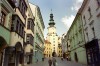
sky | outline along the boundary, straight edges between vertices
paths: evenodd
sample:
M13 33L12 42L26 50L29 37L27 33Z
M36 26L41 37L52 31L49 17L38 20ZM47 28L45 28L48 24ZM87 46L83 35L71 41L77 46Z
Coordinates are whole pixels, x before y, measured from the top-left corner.
M57 32L58 36L62 36L62 34L67 33L67 32L71 25L75 17L77 12L81 5L83 1L84 0L29 0L29 2L36 5L40 7L40 9L43 19L45 26L44 33L44 37L46 37L48 32L47 27L50 25L48 25L50 17L51 10L52 8L52 12L54 16L54 21L56 24L55 25L57 29Z

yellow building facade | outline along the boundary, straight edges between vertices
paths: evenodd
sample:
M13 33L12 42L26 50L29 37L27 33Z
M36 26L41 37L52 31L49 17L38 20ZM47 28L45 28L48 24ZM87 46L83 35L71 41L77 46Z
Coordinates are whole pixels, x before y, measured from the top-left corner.
M45 40L45 45L44 43L45 48L44 53L45 58L53 57L52 56L52 50L51 43L47 40Z
M58 52L58 57L62 57L62 48L61 41L61 37L59 37L58 40L58 50L57 48Z

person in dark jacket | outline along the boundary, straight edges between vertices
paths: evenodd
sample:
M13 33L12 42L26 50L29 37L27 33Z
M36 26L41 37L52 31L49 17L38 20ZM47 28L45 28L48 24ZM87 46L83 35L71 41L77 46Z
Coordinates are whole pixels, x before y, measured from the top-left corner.
M52 61L50 57L48 61L49 65L50 66L52 65Z
M56 58L54 57L52 58L53 66L56 66Z

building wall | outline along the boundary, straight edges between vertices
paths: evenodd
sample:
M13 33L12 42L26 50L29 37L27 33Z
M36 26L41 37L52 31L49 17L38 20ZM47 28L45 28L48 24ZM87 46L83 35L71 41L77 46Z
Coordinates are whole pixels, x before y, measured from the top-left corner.
M40 62L42 59L43 58L43 49L45 48L43 46L44 45L44 35L43 35L44 33L43 32L45 27L44 25L43 19L42 19L42 15L41 14L40 8L37 6L30 3L29 5L30 5L33 14L35 18L35 30L34 30L34 48L35 50L39 51L39 52L34 52L35 56L34 56L34 60L36 61L38 59L39 60L40 59ZM39 57L36 57L37 54L39 54ZM36 47L37 44L38 48ZM39 52L40 52L40 53Z
M0 36L1 36L6 40L7 44L10 44L10 32L6 29L1 26L0 27Z
M58 36L57 33L55 32L56 28L55 27L48 27L48 35L47 35L47 40L51 42L51 46L52 46L52 52L54 52L54 50L55 50L56 53L57 53L58 56L58 52L57 49L58 49ZM49 33L49 32L51 32ZM54 49L55 48L55 49Z
M51 43L50 42L46 40L44 45L45 47L44 54L46 58L52 57L52 50Z
M84 33L85 33L85 39L87 43L89 41L93 40L94 37L93 32L91 28L94 27L94 30L95 30L95 38L98 38L98 40L100 40L100 35L99 35L100 34L100 30L99 29L100 29L99 25L100 26L100 15L99 14L100 14L100 9L98 5L96 0L88 0L87 3L85 6L82 12L82 21L83 21L83 25L84 25ZM90 15L89 15L88 9L89 9L90 6L92 17L90 18ZM88 33L88 39L86 33ZM84 20L84 18L83 18L85 16L86 19ZM85 20L86 20L86 23L85 23ZM100 43L99 46L100 46ZM99 16L98 15L99 15Z
M100 44L100 34L99 36L100 32L100 7L99 9L100 5L100 1L98 0L86 0L84 1L82 6L85 6L81 8L81 15L83 23L85 38L86 42L85 46L87 51L87 57L88 61L87 59L88 62L86 62L90 65L91 63L93 65L94 63L95 66L100 64L96 62L97 61L99 61L99 57L100 56L94 54L98 54L99 54ZM92 42L94 40L97 39L98 39L97 43L98 42L97 44ZM97 53L94 52L94 50L95 48L97 52ZM96 60L96 61L94 60L96 56L97 57L98 57ZM91 46L87 48L87 46L89 46L90 44ZM89 50L91 49L91 53L89 53L90 51ZM97 1L99 1L99 5L98 2ZM93 43L88 43L91 42ZM98 47L99 44L99 49ZM94 47L96 46L96 48Z
M63 34L61 39L62 49L62 50L63 55L67 50L67 43L66 38L67 40L66 36L65 38L66 34Z
M58 47L58 57L62 57L62 47Z
M62 57L62 46L61 41L61 37L59 37L58 40L58 47L57 52L58 50L58 56L61 57Z
M9 3L5 0L3 0L1 4L0 2L0 11L1 9L0 14L1 16L1 11L2 11L6 14L5 21L4 25L2 27L0 23L0 28L1 32L0 30L0 36L1 36L6 40L7 44L10 44L10 30L11 26L10 28L11 24L11 18L9 18L13 16L12 15L14 12L13 8L11 7ZM6 7L3 7L4 6ZM8 11L9 11L9 12L8 13Z
M10 46L15 46L17 42L20 42L23 47L23 40L24 42L23 38L16 33L14 32L11 33Z
M87 64L86 57L86 51L84 47L85 42L84 37L83 31L82 22L80 15L77 14L76 17L73 22L68 32L68 33L70 44L71 48L70 46L71 54L70 52L71 58L71 60L76 62L76 61L80 63ZM77 58L75 61L75 56L76 58L75 54L76 52ZM81 54L81 55L80 56L80 54Z

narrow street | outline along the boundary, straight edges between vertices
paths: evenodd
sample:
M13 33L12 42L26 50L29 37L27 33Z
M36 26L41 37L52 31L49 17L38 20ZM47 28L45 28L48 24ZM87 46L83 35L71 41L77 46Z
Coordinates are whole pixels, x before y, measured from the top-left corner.
M64 58L63 62L60 58L56 58L57 60L57 66L87 66L82 64L81 64L74 62L66 61ZM43 62L38 62L31 66L49 66L48 63L48 59L44 59L46 60ZM52 66L53 66L53 65L52 64Z
M0 0L0 66L50 66L48 65L52 63L52 66L55 65L54 63L56 62L56 66L100 66L100 0ZM65 58L67 59L62 59ZM49 59L49 64L48 62ZM66 61L69 60L71 61Z

